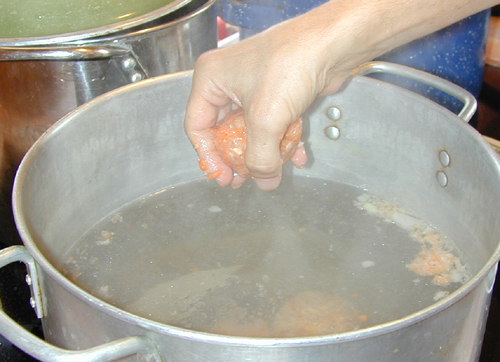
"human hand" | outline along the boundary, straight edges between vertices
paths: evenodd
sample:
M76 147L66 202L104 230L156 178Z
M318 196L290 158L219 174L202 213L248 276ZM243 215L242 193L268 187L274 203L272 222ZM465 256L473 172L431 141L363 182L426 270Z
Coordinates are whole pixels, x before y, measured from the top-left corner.
M499 0L480 0L473 2L466 0L420 0L404 2L396 0L331 0L323 5L305 14L277 25L261 33L232 46L207 52L200 57L194 69L192 90L188 103L185 121L185 130L200 158L200 163L209 176L213 175L221 186L232 185L236 187L244 181L242 177L233 175L233 169L225 162L215 148L210 131L225 114L235 107L241 107L244 111L247 139L245 155L246 165L250 176L262 190L272 190L280 184L283 161L279 151L279 144L289 125L300 117L318 95L336 91L358 66L398 46L434 31L495 4ZM303 147L299 147L291 159L297 166L302 167L307 160Z
M210 135L217 152L221 157L224 163L232 168L234 177L232 183L233 189L241 186L240 182L251 176L250 172L246 164L245 153L247 140L245 119L242 108L238 108L225 115L223 119L218 122L214 128L210 129ZM302 130L302 120L297 118L287 129L285 133L280 140L279 147L280 157L283 164L290 160L298 167L302 167L306 160L301 159L306 155L303 151L303 143L301 142ZM199 159L200 167L205 173L208 179L216 178L221 175L221 170L217 169L214 173L210 172L208 165L204 159Z
M211 51L201 56L195 67L192 90L186 114L186 132L199 155L200 165L209 178L214 178L222 186L231 185L236 188L244 181L244 177L250 176L262 190L271 190L278 186L281 179L282 166L285 160L280 153L280 142L291 123L299 118L319 93L324 90L327 78L327 70L318 56L318 50L307 35L303 34L302 52L297 52L297 20L295 19L227 48ZM216 149L210 132L220 119L235 106L243 108L247 135L247 144L245 154L246 166L250 175L234 175L234 171L224 160ZM304 148L301 144L289 159L298 167L303 167L307 160ZM336 86L344 82L342 78Z

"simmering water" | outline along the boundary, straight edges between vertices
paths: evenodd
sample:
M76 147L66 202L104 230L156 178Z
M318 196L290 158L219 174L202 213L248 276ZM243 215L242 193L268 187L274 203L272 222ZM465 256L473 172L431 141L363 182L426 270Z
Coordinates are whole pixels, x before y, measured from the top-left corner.
M168 4L173 0L66 0L62 1L46 0L1 0L0 5L0 38L28 37L54 35L90 29L99 27L130 19L148 13Z
M290 337L336 333L368 327L403 317L430 305L459 287L468 277L453 244L427 223L392 204L351 186L318 179L295 176L284 181L278 190L263 193L249 182L239 189L221 188L204 180L191 182L159 191L131 202L99 222L70 250L65 260L64 273L75 283L111 304L152 320L186 328L217 333L264 337Z

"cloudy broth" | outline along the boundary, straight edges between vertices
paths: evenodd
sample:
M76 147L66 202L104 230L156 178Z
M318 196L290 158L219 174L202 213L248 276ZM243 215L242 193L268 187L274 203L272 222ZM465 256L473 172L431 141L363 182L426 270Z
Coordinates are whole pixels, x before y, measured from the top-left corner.
M319 179L295 176L289 178L274 192L262 192L249 181L239 189L221 188L204 180L194 181L158 191L131 202L102 220L89 230L66 256L63 271L76 284L109 303L145 318L189 329L215 333L256 337L296 337L337 333L360 329L397 319L418 311L445 297L468 280L467 269L453 243L428 223L393 204L352 186Z

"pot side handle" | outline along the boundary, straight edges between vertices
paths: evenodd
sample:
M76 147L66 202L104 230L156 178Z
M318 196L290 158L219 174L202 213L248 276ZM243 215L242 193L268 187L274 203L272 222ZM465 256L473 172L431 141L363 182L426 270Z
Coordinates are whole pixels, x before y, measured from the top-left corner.
M57 60L67 61L88 60L105 59L113 57L127 55L129 51L120 47L104 46L43 46L35 47L0 47L0 61L10 61Z
M149 361L161 362L162 360L157 349L149 338L142 336L133 336L120 339L95 347L83 350L76 351L63 349L55 346L39 338L31 333L12 319L0 307L0 334L23 351L35 358L43 362L102 362L113 361L125 357L139 354L145 357ZM33 285L38 283L36 271L36 264L34 260L27 250L22 246L11 246L0 251L0 268L13 262L22 262L26 264Z
M361 66L354 71L352 75L366 75L374 73L385 73L399 76L410 79L437 89L444 92L462 102L464 106L458 114L458 116L468 123L477 109L477 102L475 98L471 93L459 86L449 81L426 72L398 64L386 62L370 62Z

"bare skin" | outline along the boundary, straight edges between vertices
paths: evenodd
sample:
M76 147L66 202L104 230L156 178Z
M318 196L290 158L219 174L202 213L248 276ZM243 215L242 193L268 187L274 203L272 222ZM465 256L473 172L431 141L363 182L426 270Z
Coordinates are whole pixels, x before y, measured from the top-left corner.
M283 161L280 156L279 144L288 126L304 112L318 95L336 92L358 66L379 56L396 47L431 33L454 23L468 16L498 4L499 0L332 0L305 14L277 25L261 33L232 46L207 52L200 57L195 67L192 89L188 104L185 121L185 130L200 157L209 161L210 172L217 170L221 171L216 179L219 185L241 184L241 180L235 179L231 168L223 162L210 137L210 130L225 113L234 105L244 108L247 134L246 164L252 178L262 190L272 190L280 185ZM306 163L307 158L303 148L298 148L291 161L299 168Z

